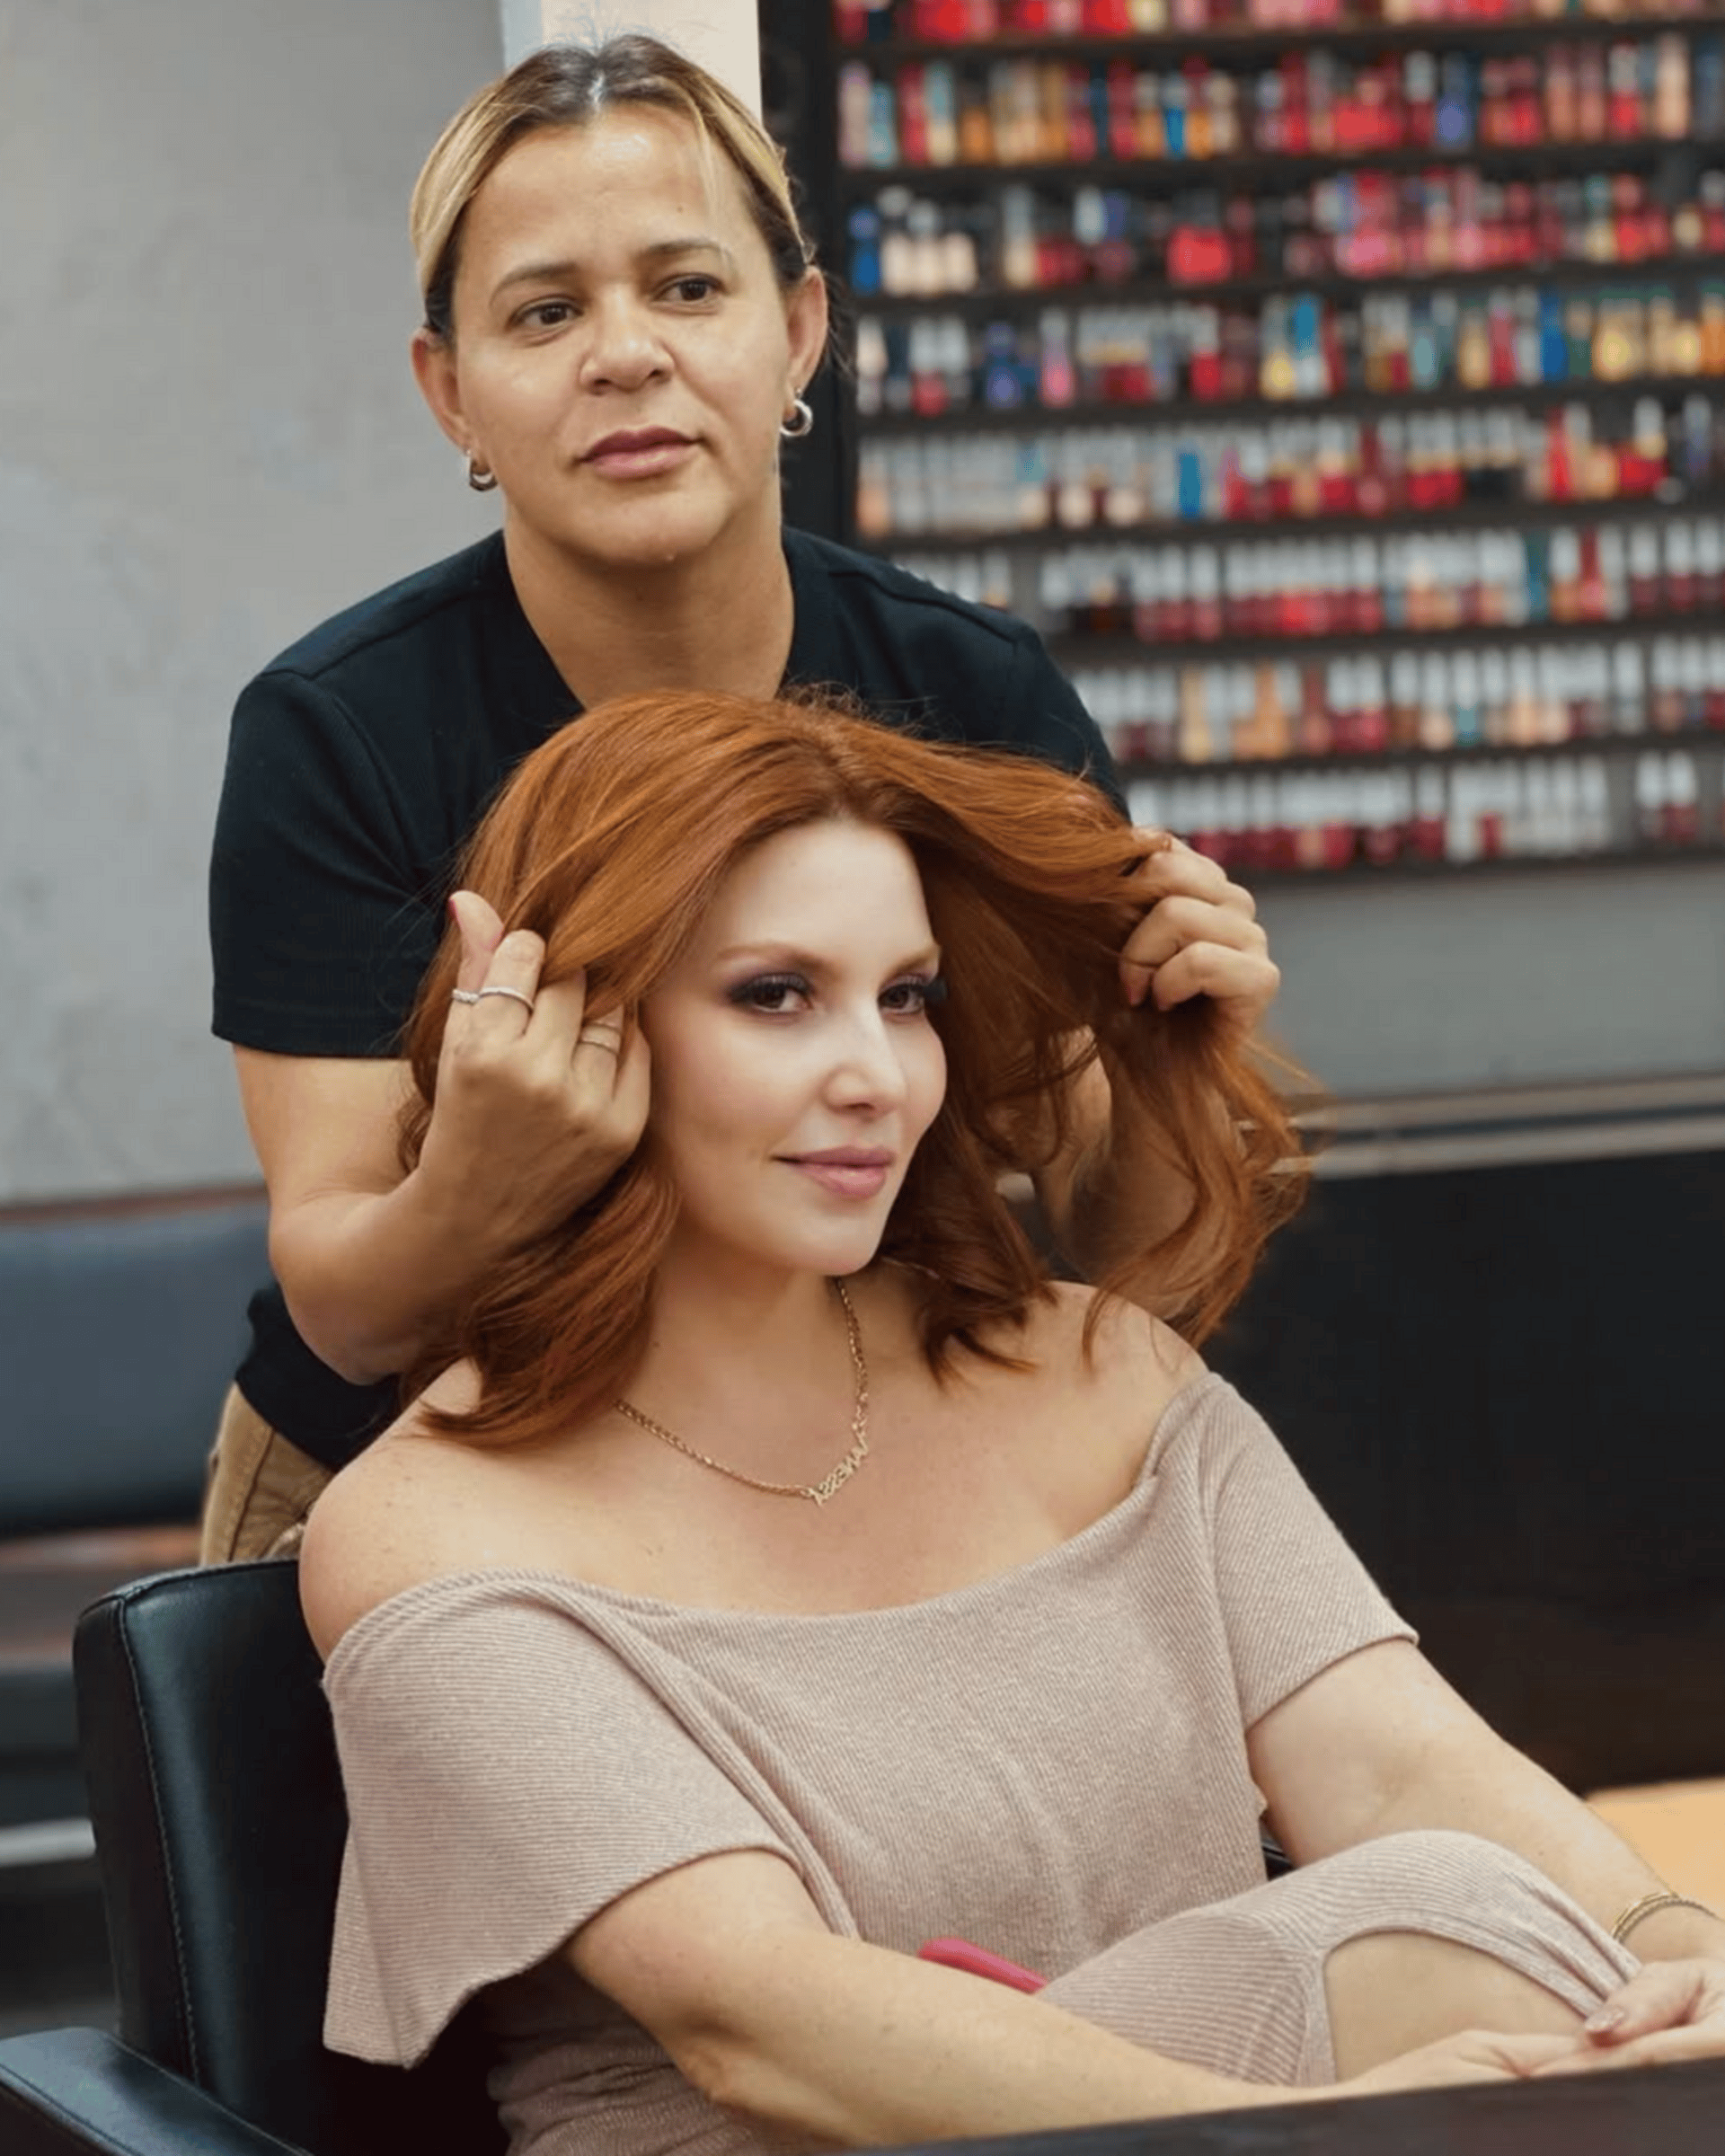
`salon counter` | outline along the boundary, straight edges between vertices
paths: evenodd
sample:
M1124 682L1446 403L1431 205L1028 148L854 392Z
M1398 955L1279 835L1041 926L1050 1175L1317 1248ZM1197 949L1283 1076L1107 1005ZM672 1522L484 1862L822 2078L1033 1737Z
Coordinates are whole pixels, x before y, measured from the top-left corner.
M1508 2085L1420 2091L1393 2096L1221 2114L1207 2117L938 2144L939 2156L1715 2156L1725 2133L1725 2061Z

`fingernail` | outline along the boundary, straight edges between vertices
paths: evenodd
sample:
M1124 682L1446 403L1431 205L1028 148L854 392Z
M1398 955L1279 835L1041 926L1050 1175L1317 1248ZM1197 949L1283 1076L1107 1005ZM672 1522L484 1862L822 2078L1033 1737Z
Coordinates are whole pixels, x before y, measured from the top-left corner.
M1622 2025L1626 2018L1623 2010L1615 2007L1606 2007L1598 2010L1586 2019L1583 2026L1589 2034L1601 2035L1609 2033Z

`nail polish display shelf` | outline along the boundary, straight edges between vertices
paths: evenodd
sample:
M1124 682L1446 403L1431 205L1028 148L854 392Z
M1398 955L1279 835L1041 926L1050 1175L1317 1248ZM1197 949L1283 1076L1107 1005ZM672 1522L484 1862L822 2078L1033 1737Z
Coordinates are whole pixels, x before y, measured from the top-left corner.
M1077 167L1057 158L1021 161L1010 168L984 163L844 167L841 181L849 193L869 193L894 184L932 196L974 192L978 185L1007 177L1043 181L1054 175L1098 188L1153 187L1178 183L1278 181L1312 174L1364 171L1417 172L1452 165L1489 166L1497 171L1535 165L1545 171L1585 169L1601 162L1641 166L1694 151L1717 157L1725 150L1725 135L1713 133L1680 139L1642 136L1588 141L1385 147L1299 152L1244 152L1199 158L1092 157Z
M1255 878L1721 857L1725 843L1725 3L1591 8L1388 0L1389 16L1264 0L1020 8L840 0L831 55L827 247L849 289L859 336L852 536L939 584L1031 620L1095 715L1144 813Z
M1520 49L1544 37L1592 40L1694 31L1719 25L1720 13L1700 7L1552 15L1533 11L1450 19L1393 20L1363 15L1280 26L1240 22L1115 33L996 31L986 40L989 59L1061 57L1104 64L1123 55L1146 63L1176 66L1196 50L1232 59L1275 58L1295 43L1320 41L1325 49L1347 53ZM976 45L894 34L844 44L839 56L886 66L960 60L977 56Z
M856 312L889 322L912 321L934 310L971 320L1029 320L1050 306L1088 307L1208 305L1278 296L1428 296L1536 278L1540 285L1568 289L1602 286L1632 290L1650 282L1685 286L1698 280L1725 278L1725 254L1709 246L1694 250L1618 260L1553 253L1486 264L1367 273L1324 268L1294 276L1265 272L1179 285L1163 277L1069 279L1018 285L992 282L952 289L851 291Z
M1654 519L1665 509L1718 510L1725 507L1725 491L1685 492L1676 482L1668 482L1656 494L1539 500L1508 497L1427 507L1402 506L1385 511L1256 518L1247 521L1224 517L1140 519L1115 526L1101 520L1066 526L1051 517L1044 523L1008 529L997 525L903 527L890 535L894 550L976 546L979 544L1039 553L1061 545L1156 544L1195 540L1216 545L1331 537L1415 535L1434 530L1460 535L1509 527L1612 524Z
M1647 644L1658 637L1681 636L1713 627L1718 614L1691 612L1611 619L1544 620L1515 623L1469 622L1445 627L1398 627L1363 632L1356 630L1305 637L1229 635L1217 639L1143 641L1127 634L1048 633L1047 640L1051 653L1067 673L1101 666L1205 665L1221 658L1251 663L1285 659L1297 664L1316 663L1367 650L1388 658L1401 652L1420 653L1432 645L1503 649L1532 645L1552 646L1607 641L1614 647Z
M1017 405L993 405L985 402L951 402L942 410L883 410L871 415L870 439L884 445L897 441L987 433L1011 436L1045 434L1052 425L1096 430L1145 420L1197 428L1243 420L1270 425L1282 420L1375 418L1381 414L1505 406L1630 405L1646 396L1669 402L1697 393L1725 404L1725 375L1694 374L1574 378L1476 386L1451 384L1432 388L1372 391L1364 388L1301 396L1090 400L1057 405L1029 401Z

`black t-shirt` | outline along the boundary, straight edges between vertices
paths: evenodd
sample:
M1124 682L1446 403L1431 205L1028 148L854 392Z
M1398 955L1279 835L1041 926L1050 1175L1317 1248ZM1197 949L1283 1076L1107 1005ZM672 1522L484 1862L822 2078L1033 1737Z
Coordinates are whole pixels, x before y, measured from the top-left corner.
M235 708L209 877L215 1033L234 1044L280 1054L341 1057L391 1056L442 931L444 904L465 840L515 764L580 710L520 609L496 535L340 614L289 649L244 689ZM970 605L894 567L803 534L786 532L783 542L795 605L786 685L836 685L858 696L879 719L933 738L1021 751L1090 776L1119 804L1119 784L1100 732L1031 629L1013 618ZM331 1467L349 1460L397 1410L395 1385L349 1386L310 1353L273 1286L252 1301L253 1342L238 1376L245 1398L275 1428Z

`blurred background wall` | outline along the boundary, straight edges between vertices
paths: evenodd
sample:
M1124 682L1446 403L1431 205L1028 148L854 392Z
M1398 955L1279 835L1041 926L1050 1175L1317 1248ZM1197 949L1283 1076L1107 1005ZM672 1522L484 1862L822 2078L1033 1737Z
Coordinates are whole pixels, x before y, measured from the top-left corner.
M224 1046L209 1038L204 872L231 702L248 675L324 614L475 536L491 518L420 404L406 362L417 298L404 221L411 181L439 126L500 60L497 0L153 0L0 1L0 1202L214 1182L255 1175Z

